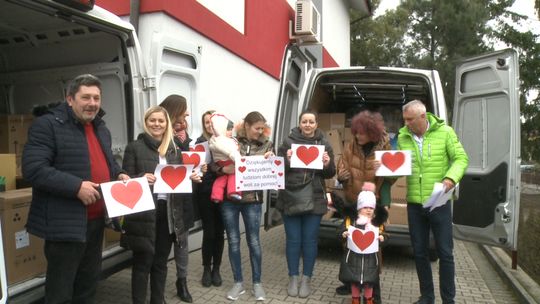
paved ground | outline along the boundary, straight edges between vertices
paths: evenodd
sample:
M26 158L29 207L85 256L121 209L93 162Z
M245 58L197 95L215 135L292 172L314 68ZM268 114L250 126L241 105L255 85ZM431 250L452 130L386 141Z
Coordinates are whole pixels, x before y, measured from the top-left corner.
M284 250L284 229L280 227L267 231L261 230L263 249L263 285L267 294L266 303L310 303L350 303L349 296L336 296L335 288L339 283L337 279L341 252L339 247L328 244L322 244L312 280L313 294L307 299L288 297L286 291L288 279ZM457 303L519 303L510 287L504 284L476 244L455 241ZM382 278L383 303L413 303L418 297L418 286L414 263L408 250L401 248L390 248L384 251L384 268ZM203 288L200 283L202 272L200 250L194 251L190 255L188 284L195 303L231 303L226 297L226 293L233 283L226 248L222 273L224 284L220 287ZM126 269L101 282L98 291L97 303L112 303L116 304L131 303L130 294L130 269ZM167 282L166 299L167 303L182 303L175 294L175 274L174 261L170 261ZM242 258L246 288L251 288L251 278L247 247L244 240ZM250 292L246 292L236 303L252 303L256 302ZM434 276L437 277L437 262L433 262ZM442 302L437 298L437 304Z

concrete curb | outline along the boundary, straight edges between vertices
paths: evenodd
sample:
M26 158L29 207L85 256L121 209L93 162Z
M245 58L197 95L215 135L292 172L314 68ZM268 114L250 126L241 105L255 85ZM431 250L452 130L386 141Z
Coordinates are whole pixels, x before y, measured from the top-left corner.
M511 269L511 258L505 253L503 249L484 245L480 245L479 247L499 274L503 280L513 288L520 303L525 303L536 304L540 303L540 285L533 280L518 266L516 270Z

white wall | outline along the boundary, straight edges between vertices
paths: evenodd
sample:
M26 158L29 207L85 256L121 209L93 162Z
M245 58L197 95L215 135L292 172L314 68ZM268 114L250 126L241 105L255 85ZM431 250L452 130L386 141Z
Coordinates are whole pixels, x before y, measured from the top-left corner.
M341 67L346 67L350 66L350 17L348 12L349 6L346 0L319 0L317 1L313 1L316 5L321 15L322 25L322 43L325 48L338 64ZM294 10L296 0L286 0Z
M221 111L236 122L243 118L248 112L256 110L262 113L271 126L274 121L275 111L279 90L279 81L237 56L167 15L162 13L142 14L139 25L139 36L143 53L146 57L150 52L150 42L153 33L167 34L194 44L202 46L202 53L200 65L200 79L197 102L188 109L191 115L189 136L196 139L201 133L202 127L200 122L202 113L211 109Z
M197 0L200 4L204 6L229 24L241 33L244 33L245 9L245 0L229 0L225 1L217 0Z
M338 1L334 0L322 0L322 34L323 44L326 49L331 55L341 68L350 66L350 19L348 11L348 4L345 3L345 0Z

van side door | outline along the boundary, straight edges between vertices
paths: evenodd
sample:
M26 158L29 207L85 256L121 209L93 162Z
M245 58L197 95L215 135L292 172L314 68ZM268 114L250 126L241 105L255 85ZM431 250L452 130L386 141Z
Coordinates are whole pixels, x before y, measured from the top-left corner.
M5 260L4 256L3 241L3 235L1 225L0 226L0 261L2 261L0 264L0 304L8 303L7 302L8 295L7 290L7 276L6 274L7 270L4 262Z
M292 44L287 47L283 58L280 81L280 89L278 98L277 111L275 117L273 137L273 142L277 150L279 146L288 135L291 129L298 125L298 116L304 103L306 87L309 83L317 56L310 56L311 52L309 47L302 47ZM266 204L265 224L265 229L269 229L282 223L281 215L275 208L278 192L274 190L268 192Z
M469 166L459 186L459 199L455 200L453 207L454 236L460 239L513 249L517 249L517 237L519 217L520 181L519 165L520 161L520 122L518 53L514 50L508 49L466 60L457 66L453 125L469 157Z
M200 118L199 112L197 107L199 98L198 89L200 77L201 48L194 44L186 42L170 36L157 33L153 33L150 49L150 60L148 63L150 76L145 80L145 87L150 90L150 101L151 105L158 105L168 96L172 94L180 95L186 98L188 109L191 115L187 117L190 134L200 134L201 130L198 123ZM143 109L140 117L145 113ZM142 130L142 123L139 128ZM174 121L174 117L170 118Z

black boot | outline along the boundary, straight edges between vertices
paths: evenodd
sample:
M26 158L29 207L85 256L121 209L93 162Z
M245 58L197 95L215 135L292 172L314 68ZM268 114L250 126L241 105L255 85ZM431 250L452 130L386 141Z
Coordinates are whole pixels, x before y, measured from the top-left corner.
M351 294L351 287L350 283L344 283L344 284L336 288L336 294L341 295L347 295Z
M203 287L210 287L212 284L211 266L204 266L203 274L202 277L201 282Z
M211 276L212 284L217 287L221 286L222 284L222 279L220 275L219 266L220 265L214 265L212 271Z
M184 302L191 303L193 302L192 297L189 292L188 290L186 278L178 278L176 282L177 294L180 299Z

